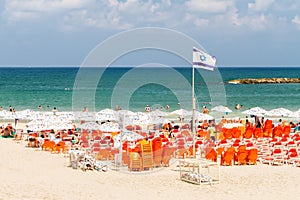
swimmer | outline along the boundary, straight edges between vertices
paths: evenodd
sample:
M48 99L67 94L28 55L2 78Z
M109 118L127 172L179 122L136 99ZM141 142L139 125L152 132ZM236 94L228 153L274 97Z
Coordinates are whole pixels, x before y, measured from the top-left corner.
M146 112L150 112L150 108L149 105L146 105L145 110Z

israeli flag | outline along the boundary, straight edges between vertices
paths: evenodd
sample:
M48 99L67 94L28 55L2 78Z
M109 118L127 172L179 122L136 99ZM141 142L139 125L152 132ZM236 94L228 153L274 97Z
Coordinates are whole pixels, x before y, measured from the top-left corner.
M216 64L216 59L215 57L208 54L194 47L193 48L193 67L196 68L201 68L213 71Z

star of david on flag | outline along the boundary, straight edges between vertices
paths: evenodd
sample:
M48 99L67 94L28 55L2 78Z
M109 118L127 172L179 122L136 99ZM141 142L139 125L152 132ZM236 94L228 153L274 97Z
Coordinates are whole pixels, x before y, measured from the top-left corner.
M193 48L193 67L196 68L201 68L213 71L216 64L216 59L215 57L208 54L194 47Z

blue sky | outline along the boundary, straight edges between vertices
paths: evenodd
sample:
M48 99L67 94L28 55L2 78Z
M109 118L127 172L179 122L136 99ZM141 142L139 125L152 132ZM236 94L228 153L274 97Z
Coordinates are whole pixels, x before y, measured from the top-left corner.
M0 5L0 66L40 66L44 65L51 66L79 66L87 55L95 46L109 37L122 31L149 26L168 28L181 32L195 39L209 52L218 57L218 66L300 66L300 1L295 0L182 0L69 0L1 0Z

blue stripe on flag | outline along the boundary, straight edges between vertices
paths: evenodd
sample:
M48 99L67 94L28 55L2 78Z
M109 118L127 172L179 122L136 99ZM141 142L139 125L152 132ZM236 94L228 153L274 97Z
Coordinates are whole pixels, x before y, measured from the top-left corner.
M200 67L205 67L209 68L213 70L214 68L214 66L210 65L200 62L193 62L193 66L195 67L199 66Z
M193 51L196 52L201 52L199 50L194 47L193 46Z

